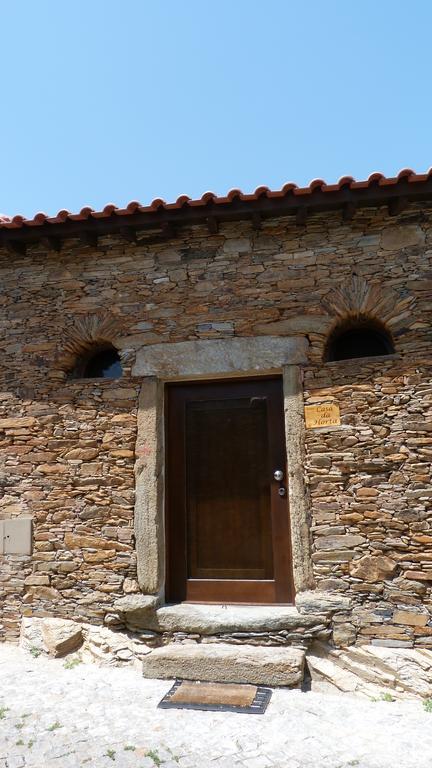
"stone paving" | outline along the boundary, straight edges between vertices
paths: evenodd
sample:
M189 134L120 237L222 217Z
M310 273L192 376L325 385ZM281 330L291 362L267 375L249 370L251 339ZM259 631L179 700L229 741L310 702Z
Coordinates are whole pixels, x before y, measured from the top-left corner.
M70 661L35 658L14 646L0 643L0 768L165 768L381 768L432 768L432 713L426 712L420 701L388 702L283 689L275 690L266 714L262 716L226 713L212 713L181 710L157 710L157 704L172 684L168 681L143 679L137 670L129 668L106 668L82 664L72 666Z

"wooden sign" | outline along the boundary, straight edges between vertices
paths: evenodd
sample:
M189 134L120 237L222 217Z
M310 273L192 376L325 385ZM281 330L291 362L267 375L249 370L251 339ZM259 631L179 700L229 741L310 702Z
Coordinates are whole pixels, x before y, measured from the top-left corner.
M338 404L328 403L329 404L309 405L305 405L305 416L306 428L310 429L341 425L340 424L340 410Z

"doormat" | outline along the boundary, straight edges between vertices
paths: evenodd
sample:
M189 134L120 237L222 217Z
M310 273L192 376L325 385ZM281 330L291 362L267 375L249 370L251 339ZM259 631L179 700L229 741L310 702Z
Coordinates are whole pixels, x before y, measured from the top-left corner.
M245 684L198 682L177 680L158 705L159 708L174 708L220 712L225 711L252 714L264 714L271 697L271 689L260 686Z

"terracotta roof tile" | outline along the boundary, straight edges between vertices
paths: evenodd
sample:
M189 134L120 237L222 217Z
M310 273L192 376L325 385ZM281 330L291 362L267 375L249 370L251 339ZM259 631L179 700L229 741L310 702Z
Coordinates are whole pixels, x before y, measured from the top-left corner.
M266 186L258 186L254 192L245 194L239 189L232 189L224 196L219 196L210 191L205 192L199 199L192 199L186 195L179 196L175 202L169 203L160 198L156 198L149 205L143 205L138 201L131 201L125 208L120 208L112 203L107 204L101 211L96 211L90 207L84 207L77 213L73 213L67 210L60 210L56 215L51 217L41 211L33 217L28 219L19 215L9 217L4 214L0 214L0 229L16 230L21 228L36 227L46 224L59 224L69 221L85 221L95 219L107 219L113 217L124 217L138 213L152 213L162 210L173 210L187 208L203 207L210 204L221 205L226 205L238 200L249 202L256 201L260 198L281 198L291 196L304 198L318 192L331 195L342 190L360 190L378 186L394 186L401 182L406 183L425 183L432 177L432 168L423 174L416 174L412 169L403 169L394 177L386 177L380 173L372 173L367 180L357 181L350 176L344 176L335 184L327 184L323 179L313 179L307 187L299 187L294 183L290 182L285 184L280 190L271 190Z

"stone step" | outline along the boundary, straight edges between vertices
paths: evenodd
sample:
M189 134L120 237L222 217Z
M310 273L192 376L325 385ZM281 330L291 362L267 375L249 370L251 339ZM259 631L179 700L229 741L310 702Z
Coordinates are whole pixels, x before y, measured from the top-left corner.
M180 679L214 682L241 683L275 686L299 687L303 679L305 652L299 649L290 647L271 647L244 645L237 645L225 643L202 643L180 644L173 643L156 649L143 658L143 675L147 678Z

